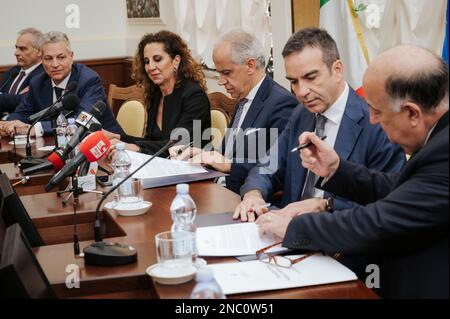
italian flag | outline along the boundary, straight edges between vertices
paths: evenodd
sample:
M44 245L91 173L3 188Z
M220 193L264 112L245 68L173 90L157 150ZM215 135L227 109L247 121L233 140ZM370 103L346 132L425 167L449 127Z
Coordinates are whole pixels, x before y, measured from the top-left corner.
M336 41L341 58L344 64L345 79L349 84L359 95L364 96L362 85L362 81L364 73L367 67L369 58L365 42L357 16L353 16L353 1L341 0L320 0L320 27L326 30Z

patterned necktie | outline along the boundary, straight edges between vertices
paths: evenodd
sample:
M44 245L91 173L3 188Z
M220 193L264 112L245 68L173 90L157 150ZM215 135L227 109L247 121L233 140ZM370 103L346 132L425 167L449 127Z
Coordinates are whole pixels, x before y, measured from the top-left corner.
M59 99L61 96L64 89L58 87L54 87L55 94L57 99Z
M308 170L307 175L304 186L302 195L301 196L301 200L312 198L314 193L314 186L317 181L317 177L315 174ZM325 116L318 114L316 116L316 126L315 131L316 135L320 138L324 136L324 132L325 124L327 120Z
M244 106L248 101L248 99L244 97L239 103L236 109L236 112L231 128L227 137L225 147L224 154L226 157L231 159L233 154L233 148L235 137L237 133L236 130L240 121L243 112Z
M19 75L16 79L16 80L13 85L10 89L9 93L12 94L17 94L17 91L20 83L26 74L25 71L22 70L19 74Z

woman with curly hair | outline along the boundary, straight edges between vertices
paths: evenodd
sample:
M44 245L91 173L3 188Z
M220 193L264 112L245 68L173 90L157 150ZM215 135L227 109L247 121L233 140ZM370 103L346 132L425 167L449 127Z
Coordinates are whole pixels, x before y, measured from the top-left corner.
M161 31L157 33L144 35L140 42L134 59L132 77L139 85L145 85L145 103L148 109L146 133L145 138L138 138L131 136L122 136L122 141L126 142L126 149L151 154L155 153L171 139L171 134L176 132L175 137L182 133L185 142L185 133L189 131L189 140L193 141L194 121L201 124L201 132L211 127L210 106L206 91L206 83L201 65L195 61L191 55L186 43L176 34L169 31ZM203 145L209 142L210 135L207 139L202 141ZM113 145L119 141L112 140ZM160 156L168 156L167 152Z

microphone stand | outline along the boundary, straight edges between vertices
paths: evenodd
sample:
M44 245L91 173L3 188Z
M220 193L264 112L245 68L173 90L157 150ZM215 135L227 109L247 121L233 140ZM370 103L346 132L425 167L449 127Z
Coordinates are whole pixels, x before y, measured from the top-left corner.
M177 143L177 140L171 140L151 157L129 175L103 195L96 208L96 217L94 229L95 242L83 249L84 254L85 264L89 265L104 266L112 266L128 264L137 261L137 253L135 248L129 245L116 243L108 243L103 241L100 220L100 208L105 199L113 192L156 157Z
M67 193L69 193L68 197L63 200L62 203L63 207L64 207L68 204L67 203L72 196L78 200L79 195L86 193L90 193L99 194L103 196L106 192L100 191L83 190L83 188L78 186L78 176L76 172L75 172L72 177L72 186L69 185L65 190L61 191L57 191L57 195L59 198L62 194Z
M29 127L27 132L26 149L26 157L20 161L20 168L23 169L37 165L38 165L45 162L45 159L41 159L35 158L32 157L32 153L30 141L30 136L31 130L36 124L38 122L43 118L44 118L52 111L52 107L50 107L45 113L34 121ZM62 96L53 104L53 106L62 99L64 95L60 95ZM55 133L55 141L57 141L57 137ZM54 119L52 117L52 128L53 126L53 121ZM54 145L57 146L57 144ZM56 124L56 119L55 122Z

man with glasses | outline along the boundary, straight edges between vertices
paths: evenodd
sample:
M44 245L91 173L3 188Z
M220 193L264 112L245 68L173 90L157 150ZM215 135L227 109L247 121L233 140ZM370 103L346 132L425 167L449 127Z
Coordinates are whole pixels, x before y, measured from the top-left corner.
M89 112L94 104L98 101L102 101L106 103L106 96L100 78L95 72L83 65L73 62L73 52L71 49L70 42L66 34L60 32L52 31L43 35L41 45L42 61L45 72L34 78L30 83L30 89L27 95L16 109L14 113L10 114L6 122L0 122L0 136L11 136L14 134L26 134L29 124L27 118L31 115L38 112L54 103L64 92L69 82L76 82L77 86L74 93L79 97L80 101L79 109L74 112L74 117L83 110ZM119 134L123 132L113 115L109 107L105 111L99 120L104 129ZM45 120L39 123L31 130L31 135L40 136L44 134L52 134L52 129L50 121Z

